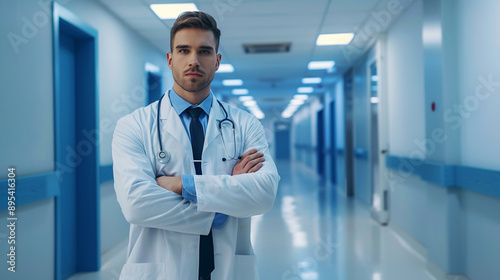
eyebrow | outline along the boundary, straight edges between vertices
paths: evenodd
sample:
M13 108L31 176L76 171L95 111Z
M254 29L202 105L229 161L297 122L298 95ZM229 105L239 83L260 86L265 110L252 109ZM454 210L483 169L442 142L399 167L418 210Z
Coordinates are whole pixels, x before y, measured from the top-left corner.
M179 49L189 49L192 47L188 45L179 45L174 48ZM213 50L215 49L211 46L201 46L198 48L202 49L209 50Z
M214 50L215 49L211 46L200 46L200 49L210 50Z

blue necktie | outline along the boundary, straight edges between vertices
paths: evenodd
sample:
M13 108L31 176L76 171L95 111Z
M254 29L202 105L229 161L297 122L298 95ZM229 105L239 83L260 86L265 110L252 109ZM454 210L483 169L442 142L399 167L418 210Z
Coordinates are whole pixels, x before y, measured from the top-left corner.
M204 133L202 125L199 119L199 117L204 110L196 106L196 108L190 107L187 110L192 119L191 118L190 129L191 141L193 156L195 166L197 176L202 174L201 163L202 154L204 139ZM206 279L208 278L215 267L214 262L214 256L212 232L211 229L207 236L201 235L200 237L199 260L199 277Z

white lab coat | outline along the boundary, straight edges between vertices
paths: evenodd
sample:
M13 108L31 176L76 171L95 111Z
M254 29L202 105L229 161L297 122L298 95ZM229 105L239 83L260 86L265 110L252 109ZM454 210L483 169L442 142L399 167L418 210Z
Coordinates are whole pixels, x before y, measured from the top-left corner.
M208 234L216 212L227 214L229 219L221 229L213 229L215 268L212 274L212 280L253 280L258 279L255 255L250 241L251 217L268 211L273 205L280 177L270 155L263 127L255 117L242 110L223 104L235 125L237 156L253 148L264 152L265 161L262 168L255 173L231 176L233 167L238 159L222 161L223 156L227 158L217 125L225 116L214 96L207 126L202 157L202 175L194 175L198 203L190 202L179 195L159 187L154 179L162 175L173 176L185 174L195 174L191 144L182 122L172 106L166 93L161 105L160 119L163 149L172 155L170 161L162 165L157 159L159 148L156 117L158 101L137 110L119 120L114 133L112 145L114 184L118 202L126 219L130 224L130 231L127 258L119 279L176 280L197 280L199 261L198 257L199 236ZM229 154L233 154L233 132L226 130L224 138Z

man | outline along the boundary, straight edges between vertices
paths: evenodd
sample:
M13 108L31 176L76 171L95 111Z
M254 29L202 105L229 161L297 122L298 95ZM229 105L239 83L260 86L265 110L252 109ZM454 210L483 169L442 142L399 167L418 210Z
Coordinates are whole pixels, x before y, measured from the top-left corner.
M122 270L120 279L233 280L258 279L255 258L250 240L250 217L266 212L272 207L276 195L279 178L275 165L270 155L262 126L257 119L248 113L218 101L211 92L210 86L221 59L218 49L220 33L215 21L210 15L200 12L188 12L179 16L171 30L171 52L167 53L168 64L172 71L175 86L158 101L137 110L119 120L114 133L112 147L115 188L119 204L126 219L131 224L127 260Z

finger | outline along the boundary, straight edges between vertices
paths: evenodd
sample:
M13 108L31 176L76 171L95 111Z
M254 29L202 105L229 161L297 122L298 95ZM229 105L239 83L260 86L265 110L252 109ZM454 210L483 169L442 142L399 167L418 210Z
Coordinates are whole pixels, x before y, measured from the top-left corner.
M252 149L248 151L241 156L243 158L249 155L257 152L257 149Z
M240 160L243 165L245 165L251 160L255 159L260 154L262 153L257 153L257 151L258 150L254 149L254 153L245 153L244 157Z
M261 152L257 152L259 153L255 153L247 156L246 159L249 161L253 160L257 158L263 157L264 154Z
M248 169L250 169L256 165L261 162L264 162L265 160L265 158L264 157L260 157L258 158L257 158L248 162L247 167L248 165Z
M261 163L260 161L259 163L250 169L247 173L253 173L259 170L263 165L262 161Z
M252 164L252 161L254 161L258 159L263 159L263 153L257 153L250 155L246 157L242 163L248 170L256 164Z
M265 161L264 157L260 157L248 162L244 167L245 173L249 173L250 170L254 167L260 163L264 162Z

